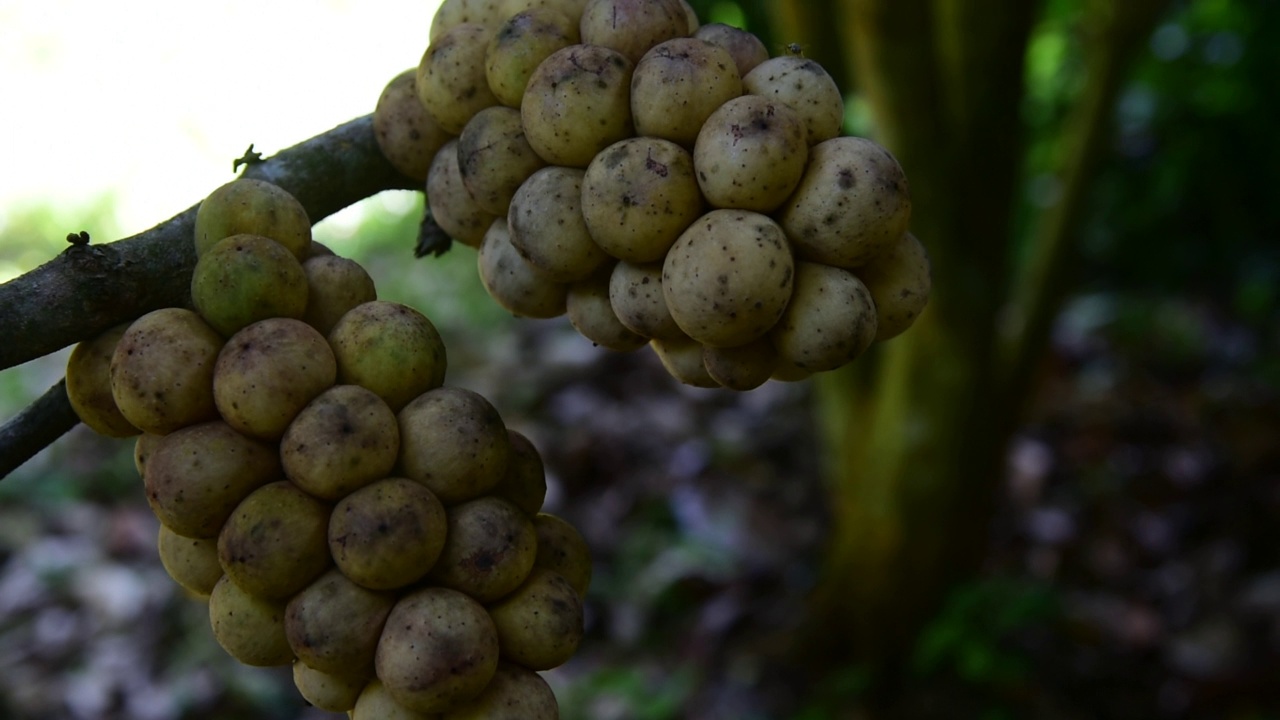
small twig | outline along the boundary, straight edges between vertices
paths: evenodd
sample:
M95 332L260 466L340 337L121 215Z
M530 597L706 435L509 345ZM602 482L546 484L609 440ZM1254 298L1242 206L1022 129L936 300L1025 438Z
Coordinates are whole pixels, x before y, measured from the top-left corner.
M32 404L0 426L0 480L7 476L80 422L68 399L64 380L60 380Z
M241 165L250 166L256 165L265 162L261 153L254 150L254 145L252 142L248 147L244 154L233 162L233 172L238 172Z

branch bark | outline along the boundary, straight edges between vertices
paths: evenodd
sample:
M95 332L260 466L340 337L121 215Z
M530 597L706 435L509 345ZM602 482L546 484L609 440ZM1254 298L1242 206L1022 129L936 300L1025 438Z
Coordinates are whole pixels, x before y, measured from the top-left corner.
M65 380L60 380L33 403L0 427L0 480L32 457L42 449L52 443L80 422L68 399L65 387Z
M0 371L92 337L112 327L159 308L190 305L189 286L196 259L192 240L197 204L147 231L119 241L100 245L72 245L52 260L0 286L0 336L11 340L0 345ZM351 121L287 149L269 159L247 167L242 176L270 181L295 195L314 222L385 189L413 189L417 185L394 169L384 158L374 138L371 115ZM79 423L67 397L64 382L59 382L30 406L0 427L0 480Z
M162 307L188 306L190 277L196 261L192 239L197 204L151 229L120 241L98 245L73 245L47 263L0 286L0 336L8 340L0 345L0 371L94 336L115 325ZM314 222L382 190L416 188L416 184L398 173L383 157L374 138L371 115L351 121L287 149L265 161L248 167L242 175L275 183L296 196Z

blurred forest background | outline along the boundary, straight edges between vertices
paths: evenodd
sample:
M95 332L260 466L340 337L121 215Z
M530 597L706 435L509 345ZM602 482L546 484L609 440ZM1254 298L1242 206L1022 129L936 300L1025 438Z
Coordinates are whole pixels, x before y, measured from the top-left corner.
M828 68L847 91L847 131L884 141L905 164L915 200L914 228L934 258L935 297L917 327L833 377L736 394L676 386L647 351L622 356L594 348L563 321L514 320L487 298L475 275L473 250L459 246L442 258L410 262L422 197L405 191L372 198L360 228L322 221L315 237L367 266L384 298L413 304L434 319L450 351L449 383L480 391L543 452L551 487L546 507L581 527L596 557L584 645L573 661L549 674L566 720L838 720L882 718L1169 718L1280 719L1280 209L1279 123L1280 4L1271 0L1070 0L909 3L828 0L814 3L694 2L704 20L746 26L778 53L792 41ZM155 529L133 468L132 443L100 439L80 427L0 483L0 718L325 718L297 698L287 672L240 668L210 640L204 607L177 592L155 558ZM70 228L112 228L110 203L74 215L54 206L7 216L0 229L0 264L28 269L59 251ZM0 373L0 409L6 419L62 376L67 351Z

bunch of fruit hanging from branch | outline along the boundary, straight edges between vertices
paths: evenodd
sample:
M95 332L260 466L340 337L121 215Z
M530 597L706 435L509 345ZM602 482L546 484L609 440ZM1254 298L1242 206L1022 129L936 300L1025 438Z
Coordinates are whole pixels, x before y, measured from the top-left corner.
M294 197L268 182L241 178L217 189L200 204L195 223L191 307L158 309L77 346L67 365L67 395L80 418L100 434L136 438L135 460L160 527L159 551L166 570L190 594L207 599L213 636L233 657L254 666L292 664L297 689L311 704L355 718L558 718L556 698L540 673L565 663L579 647L591 564L588 546L569 522L542 511L547 482L539 452L525 436L507 428L494 405L473 391L446 384L446 348L430 319L411 307L378 299L374 281L360 265L312 241L310 219ZM797 380L837 368L907 329L928 301L929 257L908 228L911 207L905 175L892 155L871 140L840 135L845 102L821 65L793 53L772 57L755 35L723 24L702 25L683 0L445 0L435 17L420 65L392 79L377 102L373 123L379 147L397 170L423 184L430 226L476 251L478 275L494 300L517 316L548 318L564 315L591 342L619 352L650 346L673 377L688 385L749 390L771 379Z
M832 77L816 61L788 52L773 58L756 35L724 24L701 25L683 0L510 0L444 3L433 21L430 44L417 67L388 83L374 115L380 145L397 169L424 182L430 217L451 239L476 248L480 277L494 300L516 315L543 319L566 314L579 333L598 345L620 351L652 347L673 377L689 385L749 390L770 379L799 380L857 359L871 343L896 337L910 326L929 300L930 274L927 251L909 231L911 204L906 176L891 154L872 140L841 135L845 103Z

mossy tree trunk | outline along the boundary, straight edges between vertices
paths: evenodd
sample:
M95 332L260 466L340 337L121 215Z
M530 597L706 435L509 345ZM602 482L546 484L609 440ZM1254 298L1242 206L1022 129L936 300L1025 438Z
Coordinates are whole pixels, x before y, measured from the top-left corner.
M1029 264L1013 264L1013 222L1022 165L1024 57L1041 6L1030 0L826 0L797 14L781 2L772 19L784 42L799 41L823 64L838 63L871 108L878 139L895 154L908 174L913 202L912 231L924 242L932 258L934 288L929 307L911 330L846 368L820 377L814 386L826 453L833 525L803 655L822 664L861 660L890 664L903 658L921 627L956 581L974 573L985 549L1006 448L1046 344L1051 322L1070 286L1072 259L1090 179L1107 148L1109 120L1128 63L1167 0L1086 1L1079 20L1087 81L1058 138L1062 198L1038 219Z

